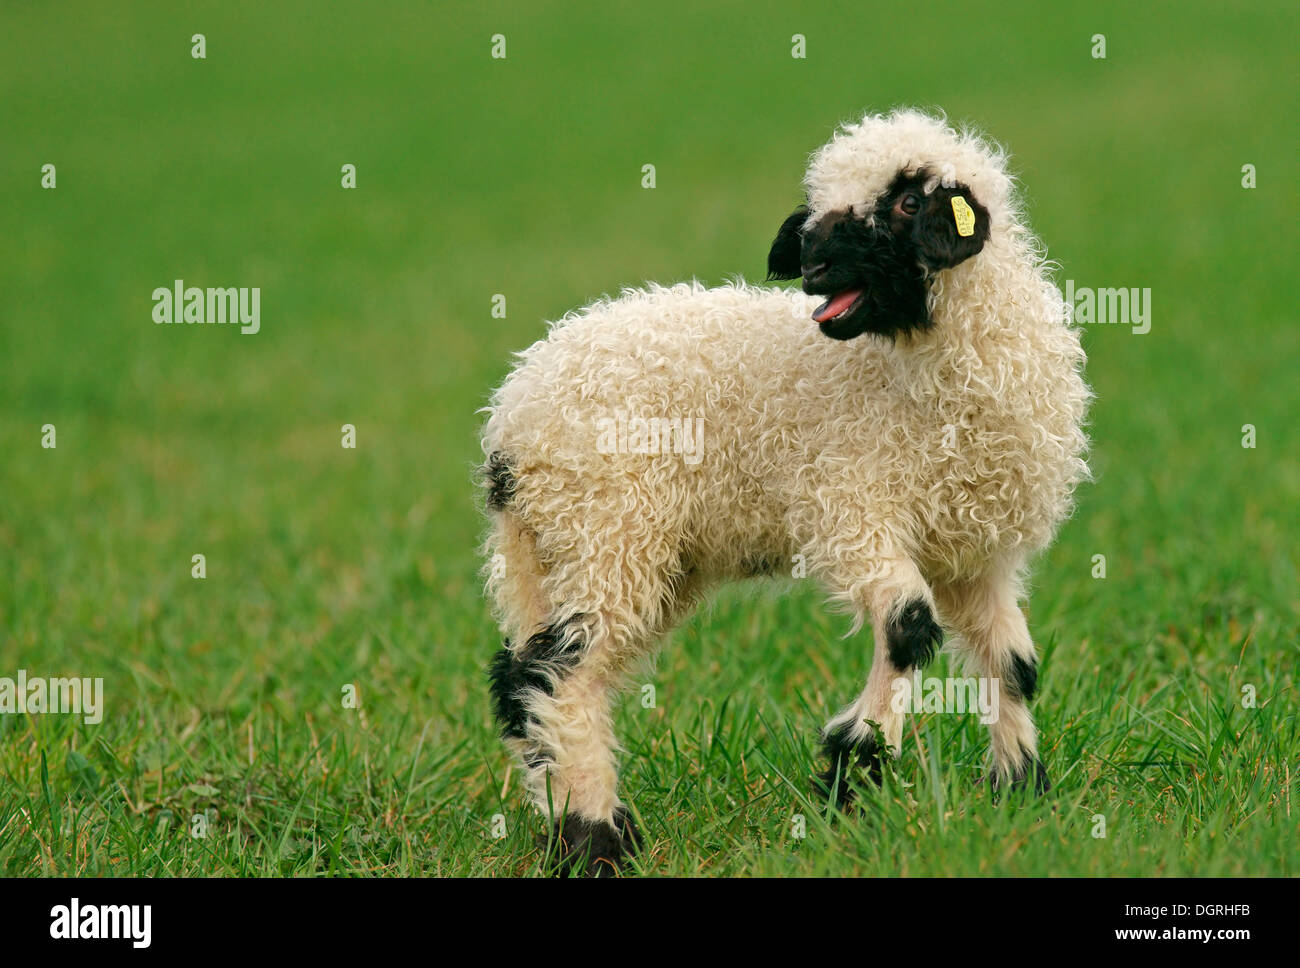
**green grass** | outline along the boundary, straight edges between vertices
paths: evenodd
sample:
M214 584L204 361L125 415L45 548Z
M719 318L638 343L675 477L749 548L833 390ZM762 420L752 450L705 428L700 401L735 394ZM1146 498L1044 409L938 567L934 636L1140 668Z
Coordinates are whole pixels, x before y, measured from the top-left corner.
M481 670L498 645L476 577L476 409L548 318L641 280L761 278L769 238L799 196L803 160L839 120L906 101L975 121L1013 148L1036 228L1078 285L1151 287L1155 318L1147 336L1101 325L1087 330L1096 480L1037 571L1028 615L1045 657L1037 712L1055 792L1036 804L994 807L975 782L987 741L972 717L913 717L896 771L860 814L828 825L807 793L817 727L862 685L871 640L822 608L816 589L729 589L667 641L654 673L656 708L623 702L624 790L651 845L642 868L653 875L876 874L1295 875L1300 807L1296 680L1300 474L1294 277L1295 15L1286 2L1225 11L1218 3L1024 5L995 16L932 4L920 29L889 9L751 4L662 12L550 4L299 4L9 5L0 16L0 187L0 674L102 676L107 709L99 726L65 716L0 716L0 872L12 875L525 875L538 871L538 831L491 723ZM149 294L177 277L195 285L261 286L262 333L153 325ZM341 164L357 164L359 188L339 188ZM207 60L189 58L192 33L207 34ZM794 32L808 36L808 60L788 56ZM342 423L358 427L356 451L338 446ZM487 57L496 32L507 35L507 61ZM57 164L58 188L39 188L42 164ZM1088 56L1095 32L1108 36L1107 60ZM489 317L492 294L508 296L508 318ZM658 188L639 187L643 163L657 165ZM57 450L39 447L43 424L57 425ZM190 578L192 554L207 555L207 579ZM359 686L362 709L342 707L346 684ZM1240 187L1244 163L1257 165L1259 188ZM207 838L189 836L195 815L211 819ZM1241 448L1245 423L1256 426L1258 447Z

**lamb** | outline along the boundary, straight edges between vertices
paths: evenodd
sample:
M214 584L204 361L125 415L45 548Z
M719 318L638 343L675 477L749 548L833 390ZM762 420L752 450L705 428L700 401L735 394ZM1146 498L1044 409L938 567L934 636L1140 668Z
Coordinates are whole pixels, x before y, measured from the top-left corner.
M1071 511L1073 490L1088 474L1083 423L1091 394L1082 377L1084 354L1042 246L1025 223L1004 152L978 134L952 128L943 117L904 108L844 126L813 156L806 176L807 202L784 221L769 252L769 279L801 279L803 292L735 283L711 290L695 283L627 291L566 316L526 352L486 408L483 478L489 519L487 581L506 640L488 675L503 739L522 762L533 802L554 819L559 871L614 874L642 847L642 837L617 791L611 703L634 664L717 583L804 566L859 628L870 621L876 646L864 690L822 730L827 766L817 786L830 805L848 806L859 770L875 780L901 745L905 704L892 701L950 634L952 648L975 674L1001 682L1000 714L990 725L991 786L1044 792L1049 784L1028 705L1037 686L1037 657L1020 604L1028 564ZM688 459L676 426L699 430L698 460ZM650 439L651 420L671 429Z

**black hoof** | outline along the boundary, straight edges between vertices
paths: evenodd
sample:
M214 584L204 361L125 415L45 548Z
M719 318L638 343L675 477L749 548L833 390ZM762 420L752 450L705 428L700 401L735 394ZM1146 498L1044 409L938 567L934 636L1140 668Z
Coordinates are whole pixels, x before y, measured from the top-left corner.
M923 667L931 661L943 641L943 631L936 622L929 606L922 599L914 599L904 605L902 609L887 625L886 636L890 661L896 668L904 670Z
M1031 761L1027 760L1018 767L1008 782L996 771L992 772L989 782L994 802L999 802L1004 791L1014 797L1022 798L1031 791L1034 797L1044 796L1051 788L1047 772L1041 758L1036 757Z
M857 741L850 738L846 727L841 727L824 736L822 751L829 760L828 768L814 777L813 792L823 801L829 801L834 793L834 807L843 811L853 803L853 781L859 770L864 770L871 781L877 786L881 785L883 764L888 758L888 751L883 746L874 732Z
M549 874L566 877L573 876L602 877L614 876L624 871L628 862L642 847L642 838L626 808L620 806L615 812L613 825L600 821L593 822L571 814L556 822L549 844L550 851L545 865Z

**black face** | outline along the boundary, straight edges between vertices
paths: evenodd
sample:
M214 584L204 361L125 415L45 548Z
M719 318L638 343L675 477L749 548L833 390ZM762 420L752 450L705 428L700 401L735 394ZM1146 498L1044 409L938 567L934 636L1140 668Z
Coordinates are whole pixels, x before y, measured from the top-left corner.
M869 220L846 209L828 213L806 231L807 208L800 208L783 222L768 256L769 279L802 279L805 293L830 297L813 315L825 335L844 341L867 332L894 338L901 333L927 330L932 324L927 306L928 280L937 271L952 267L979 252L989 237L989 214L963 184L946 187L924 170L912 175L899 174L878 202ZM953 198L959 195L974 218L973 232L965 236L959 233ZM927 195L924 189L932 181L937 186Z

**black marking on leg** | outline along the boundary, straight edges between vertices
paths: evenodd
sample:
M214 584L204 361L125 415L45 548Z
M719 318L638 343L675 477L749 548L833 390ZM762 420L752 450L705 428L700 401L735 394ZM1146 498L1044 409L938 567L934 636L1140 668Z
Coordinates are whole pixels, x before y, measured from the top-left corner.
M603 821L591 821L570 813L555 823L549 845L550 849L544 865L549 873L559 876L607 877L616 875L626 870L629 860L641 850L644 841L627 809L619 806L615 811L612 825Z
M494 657L488 669L489 686L494 706L494 715L505 737L524 738L527 714L519 693L536 682L531 679L528 666L516 657L507 638L504 646Z
M814 791L822 800L828 800L834 790L836 808L842 810L849 806L853 799L852 780L857 767L864 769L872 782L878 786L882 783L882 764L888 757L888 751L880 741L877 734L873 732L858 740L852 739L847 726L840 726L823 737L822 752L830 761L827 769L815 776Z
M1032 657L1028 660L1018 654L1013 654L1009 663L1006 676L1011 696L1027 702L1032 701L1037 689L1037 663Z
M888 623L886 634L890 660L895 667L901 670L923 667L931 661L943 640L943 633L926 602L920 598L909 601Z
M508 640L492 661L488 671L488 677L495 715L505 737L524 738L530 716L523 700L527 691L538 690L550 696L553 692L553 680L573 667L581 657L581 641L567 627L576 620L571 618L548 626L531 636L519 651L512 650Z
M480 470L488 490L487 507L495 511L502 511L508 506L516 491L518 483L507 457L502 452L493 452Z

